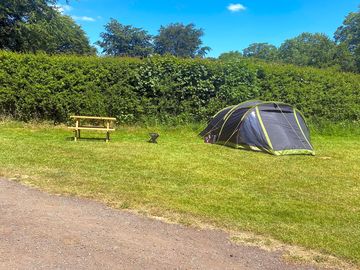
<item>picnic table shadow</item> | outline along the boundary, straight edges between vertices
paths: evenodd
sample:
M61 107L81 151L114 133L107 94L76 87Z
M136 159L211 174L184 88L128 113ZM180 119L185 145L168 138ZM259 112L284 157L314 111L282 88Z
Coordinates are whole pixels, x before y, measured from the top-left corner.
M82 138L78 138L77 141L85 141L94 142L101 141L106 142L106 138L89 137L80 137ZM65 138L66 141L75 141L73 136L70 136Z

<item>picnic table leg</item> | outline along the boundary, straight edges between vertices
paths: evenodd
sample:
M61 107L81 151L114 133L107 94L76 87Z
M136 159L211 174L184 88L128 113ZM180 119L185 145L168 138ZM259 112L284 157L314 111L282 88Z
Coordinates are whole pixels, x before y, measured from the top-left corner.
M110 126L110 122L108 121L106 121L107 134L106 135L106 141L107 143L110 139L110 134L109 130Z
M79 121L80 120L76 119L76 125L75 134L74 141L77 141L78 136L79 132L78 134L79 130L78 129L79 125Z

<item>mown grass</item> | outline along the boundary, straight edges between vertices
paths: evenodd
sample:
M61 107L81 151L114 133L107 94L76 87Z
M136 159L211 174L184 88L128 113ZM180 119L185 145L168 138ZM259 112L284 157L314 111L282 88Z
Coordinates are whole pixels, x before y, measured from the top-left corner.
M214 145L204 144L192 127L167 128L163 127L150 128L130 127L120 128L112 136L112 141L108 144L98 140L70 141L71 132L65 128L42 125L30 125L14 122L0 122L0 175L12 177L18 173L24 177L20 180L53 192L84 196L107 202L115 207L137 209L151 214L189 222L195 220L222 228L236 230L247 230L275 238L287 243L294 244L332 254L360 265L360 141L358 135L338 136L313 135L313 143L317 153L316 157L308 156L287 156L277 157L266 154L240 150ZM146 143L148 131L160 132L159 145Z

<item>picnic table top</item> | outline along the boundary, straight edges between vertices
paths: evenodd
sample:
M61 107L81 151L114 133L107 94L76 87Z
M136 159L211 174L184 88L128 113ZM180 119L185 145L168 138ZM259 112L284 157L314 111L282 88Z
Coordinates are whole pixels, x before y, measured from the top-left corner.
M73 115L71 116L70 117L70 118L75 119L84 119L99 120L103 120L116 121L116 118L112 117L103 117L87 116L79 116Z

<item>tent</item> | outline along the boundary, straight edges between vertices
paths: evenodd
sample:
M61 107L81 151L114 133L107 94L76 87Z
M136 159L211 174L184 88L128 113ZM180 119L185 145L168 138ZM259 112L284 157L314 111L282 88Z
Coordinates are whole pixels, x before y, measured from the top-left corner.
M267 102L256 100L254 101L249 101L232 106L223 109L213 116L208 125L199 135L203 137L208 142L239 148L260 151L264 151L276 155L299 154L306 154L315 155L312 144L311 145L309 130L300 111L290 105L279 102Z

